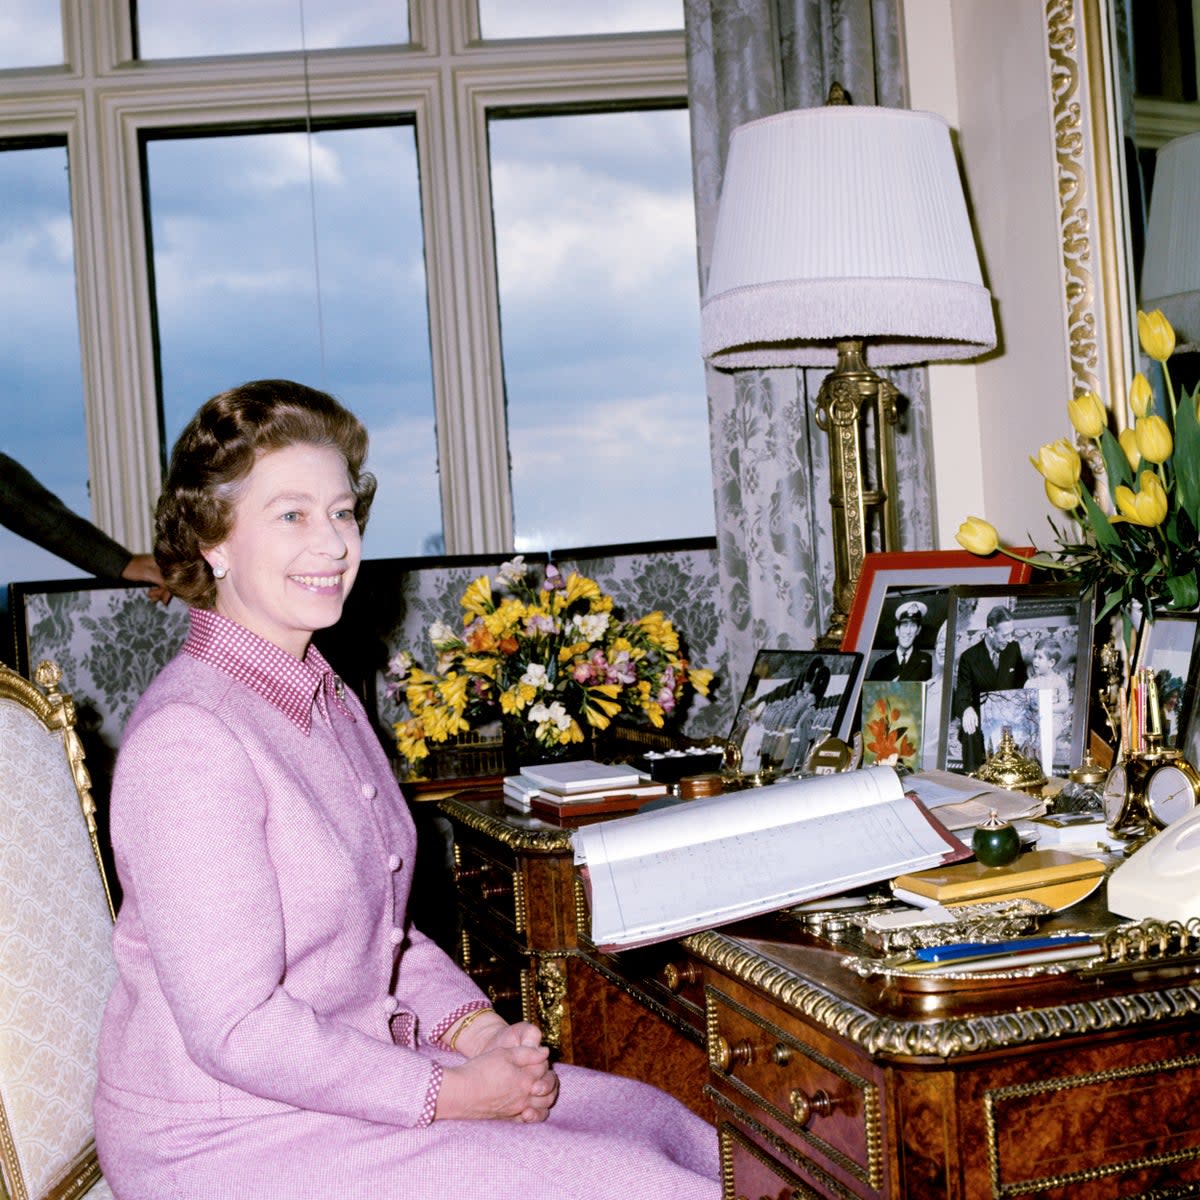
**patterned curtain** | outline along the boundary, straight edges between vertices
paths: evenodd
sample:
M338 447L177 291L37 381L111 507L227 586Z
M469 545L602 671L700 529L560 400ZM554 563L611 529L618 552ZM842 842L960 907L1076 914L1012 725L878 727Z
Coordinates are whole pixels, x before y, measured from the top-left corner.
M735 690L745 680L758 648L809 648L827 626L832 595L833 569L827 439L815 424L814 401L827 369L746 370L731 372L707 372L724 635ZM900 0L685 0L694 178L702 293L706 283L723 169L731 133L740 124L775 112L824 104L832 81L842 83L854 104L905 106L898 12ZM903 548L933 547L932 480L926 372L921 368L886 371L903 400L897 447L900 493L898 506Z

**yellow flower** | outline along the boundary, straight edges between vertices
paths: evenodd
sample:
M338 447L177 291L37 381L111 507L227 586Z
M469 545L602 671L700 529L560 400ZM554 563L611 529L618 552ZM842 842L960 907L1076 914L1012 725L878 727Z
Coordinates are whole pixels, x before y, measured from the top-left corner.
M1092 439L1099 438L1107 423L1107 416L1105 408L1097 392L1091 391L1068 401L1068 414L1074 427L1082 436Z
M991 555L999 546L999 536L993 525L981 518L972 516L962 523L956 534L956 539L960 545L970 552L982 556Z
M568 606L581 599L598 599L601 594L598 584L593 580L572 572L566 582L564 606Z
M1148 313L1138 311L1137 316L1139 339L1144 350L1149 357L1164 364L1174 351L1176 340L1176 335L1169 321L1159 309Z
M688 679L690 684L700 695L707 696L709 692L709 686L714 676L714 672L708 669L698 668L688 668Z
M1137 445L1136 436L1133 429L1127 427L1120 432L1118 439L1121 447L1130 466L1131 470L1136 471L1140 463L1140 452Z
M670 620L666 618L661 611L655 611L639 619L637 623L645 632L651 643L669 652L677 651L679 647L679 638Z
M1150 415L1138 419L1135 423L1135 439L1142 458L1156 464L1164 462L1171 455L1173 447L1172 436L1169 428L1162 416Z
M1121 515L1110 516L1110 521L1117 523L1123 520L1146 527L1155 527L1161 524L1167 515L1168 501L1166 493L1156 473L1147 470L1142 472L1139 481L1139 490L1136 494L1123 484L1115 489L1114 498Z
M466 708L466 692L469 681L467 676L452 672L438 684L438 689L445 704L455 715L461 715Z
M462 599L462 606L467 612L482 616L491 611L492 607L492 596L490 580L487 576L481 576L475 580L465 589Z
M1148 414L1153 397L1152 390L1146 376L1139 372L1134 377L1130 386L1129 403L1135 417L1141 418Z
M1035 468L1048 480L1063 489L1073 488L1080 477L1081 469L1080 455L1066 439L1059 439L1055 442L1046 444L1039 448L1038 457L1029 459Z
M397 723L393 725L398 751L411 762L415 762L426 757L429 752L424 737L424 732L422 724L419 720L414 719Z
M1064 511L1072 511L1079 505L1079 496L1075 489L1061 489L1047 479L1044 483L1046 495L1052 505Z

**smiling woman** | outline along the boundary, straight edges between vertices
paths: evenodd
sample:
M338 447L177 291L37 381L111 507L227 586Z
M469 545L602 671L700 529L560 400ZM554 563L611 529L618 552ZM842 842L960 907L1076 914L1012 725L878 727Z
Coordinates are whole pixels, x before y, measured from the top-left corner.
M313 1200L347 1192L397 1200L463 1193L537 1200L621 1200L644 1191L669 1200L717 1200L717 1147L710 1126L667 1095L643 1084L568 1066L552 1067L539 1027L498 1016L474 981L407 919L417 833L367 713L310 642L312 632L336 621L356 571L375 480L362 470L368 443L363 425L330 396L286 381L260 381L220 394L202 406L175 448L158 513L158 555L173 588L193 605L187 641L147 690L125 729L112 790L111 839L123 896L113 939L119 975L104 1014L95 1106L97 1151L105 1176L122 1200L234 1195L247 1200Z

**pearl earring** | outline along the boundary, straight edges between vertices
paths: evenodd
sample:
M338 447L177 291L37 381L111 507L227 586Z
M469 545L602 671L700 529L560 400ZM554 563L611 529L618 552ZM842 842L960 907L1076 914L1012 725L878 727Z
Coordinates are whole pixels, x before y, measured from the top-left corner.
M213 575L215 579L220 580L225 578L228 572L227 567L223 566L213 566Z

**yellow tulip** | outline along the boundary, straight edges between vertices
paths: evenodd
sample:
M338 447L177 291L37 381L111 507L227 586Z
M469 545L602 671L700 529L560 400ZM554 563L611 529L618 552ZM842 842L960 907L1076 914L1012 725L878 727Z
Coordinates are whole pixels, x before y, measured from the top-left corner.
M961 524L955 536L958 543L971 553L986 556L995 552L999 544L999 537L995 528L984 519L972 516Z
M1139 337L1142 347L1149 357L1164 364L1174 351L1176 340L1176 335L1169 321L1159 309L1148 313L1138 312L1137 316Z
M1073 488L1081 473L1081 463L1079 454L1067 439L1060 439L1055 442L1046 444L1039 448L1037 459L1031 457L1030 461L1043 477L1063 489Z
M1115 489L1114 498L1120 513L1109 518L1114 523L1124 520L1146 527L1157 527L1165 519L1168 506L1167 494L1157 475L1151 471L1143 471L1139 481L1139 491L1135 494L1128 486L1120 485Z
M1129 395L1129 403L1135 417L1145 417L1149 411L1153 396L1150 385L1145 375L1139 372L1135 374L1131 383Z
M1060 488L1046 479L1044 486L1047 497L1054 506L1064 511L1071 511L1079 505L1079 497L1076 490Z
M1087 438L1098 439L1107 423L1106 410L1097 393L1093 390L1068 401L1068 413L1072 424L1079 434Z
M1137 471L1141 457L1134 430L1130 428L1124 428L1117 437L1132 471Z
M1165 461L1172 453L1173 445L1171 432L1163 418L1156 415L1149 415L1138 419L1135 423L1134 433L1137 446L1142 458L1149 462L1157 464Z

